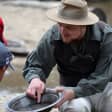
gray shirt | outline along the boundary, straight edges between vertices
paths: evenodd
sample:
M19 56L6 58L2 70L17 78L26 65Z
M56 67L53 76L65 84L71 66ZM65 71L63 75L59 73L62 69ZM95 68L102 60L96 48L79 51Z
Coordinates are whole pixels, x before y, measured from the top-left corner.
M98 23L94 25L92 25L94 36L95 37L91 38L91 34L89 38L94 39L100 41L100 54L98 62L96 66L96 69L90 74L88 78L81 79L78 83L76 87L69 87L72 88L75 92L75 94L77 97L90 95L102 91L108 82L112 80L112 41L112 29L109 25L105 24L104 24L102 28ZM37 77L44 81L48 78L49 74L54 66L56 65L56 61L54 55L54 47L52 43L53 40L61 40L61 36L58 27L58 25L54 25L53 27L46 32L37 46L27 58L23 71L23 75L28 82L30 82L33 78L37 78Z

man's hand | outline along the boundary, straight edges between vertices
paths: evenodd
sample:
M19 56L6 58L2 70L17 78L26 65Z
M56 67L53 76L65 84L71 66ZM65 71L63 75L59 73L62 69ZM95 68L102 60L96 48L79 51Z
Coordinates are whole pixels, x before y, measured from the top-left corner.
M66 89L63 87L56 87L55 90L57 92L61 92L63 94L62 99L55 107L59 107L58 108L66 101L71 100L76 97L75 96L75 95L73 90L69 88L67 89L66 87Z
M32 79L26 92L27 94L28 95L38 100L37 101L39 104L41 97L42 93L44 92L45 86L44 82L42 82L39 78L36 78Z

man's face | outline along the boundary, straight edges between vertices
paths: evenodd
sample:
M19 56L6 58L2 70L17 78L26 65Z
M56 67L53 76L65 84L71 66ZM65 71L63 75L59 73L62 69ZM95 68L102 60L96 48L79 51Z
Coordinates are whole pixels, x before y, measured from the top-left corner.
M3 66L5 67L0 68L0 82L2 80L5 72L7 68L7 66Z
M82 39L86 31L86 26L82 26L78 25L80 26L70 25L61 23L57 23L59 24L59 27L61 34L63 42L68 44L69 43L73 42L73 41Z

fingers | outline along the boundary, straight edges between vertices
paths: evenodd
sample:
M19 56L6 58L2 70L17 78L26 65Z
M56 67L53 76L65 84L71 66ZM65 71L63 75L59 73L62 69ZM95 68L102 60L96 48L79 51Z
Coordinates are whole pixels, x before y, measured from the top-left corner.
M60 108L61 105L66 101L64 97L62 97L61 101L55 105L55 108Z
M42 85L41 84L40 88L37 89L37 102L40 103L41 99L41 95L43 94L44 90L44 86Z
M40 103L41 95L40 91L38 91L37 96L37 102Z
M64 87L60 86L58 87L56 87L55 90L57 92L59 92L63 94L61 101L57 104L56 103L55 108L59 108L65 101L64 92Z
M60 86L58 87L56 87L55 90L57 92L63 92L64 91L64 87Z
M68 89L60 88L56 90L62 91L62 97L61 101L57 104L54 106L57 108L59 108L61 104L62 105L65 101L73 100L71 99L75 98L75 94L73 90L72 89Z
M28 96L30 96L35 99L36 99L38 103L39 103L41 99L41 95L42 95L44 91L45 85L40 79L36 78L37 79L33 79L30 84L26 92Z
M31 86L29 86L26 92L27 95L35 99L37 99L37 92L36 88L34 88Z

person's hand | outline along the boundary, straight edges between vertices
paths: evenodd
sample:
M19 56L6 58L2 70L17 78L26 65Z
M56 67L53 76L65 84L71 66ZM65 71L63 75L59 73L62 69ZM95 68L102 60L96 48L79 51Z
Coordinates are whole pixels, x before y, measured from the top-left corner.
M71 89L67 89L66 87L66 89L63 87L56 87L55 90L57 92L61 92L63 96L62 95L62 99L59 103L54 106L57 108L59 108L65 101L72 100L75 96L74 91Z
M36 78L32 79L26 92L28 96L30 96L38 100L37 101L39 104L41 97L42 93L44 92L45 86L44 82L42 82L39 78Z

